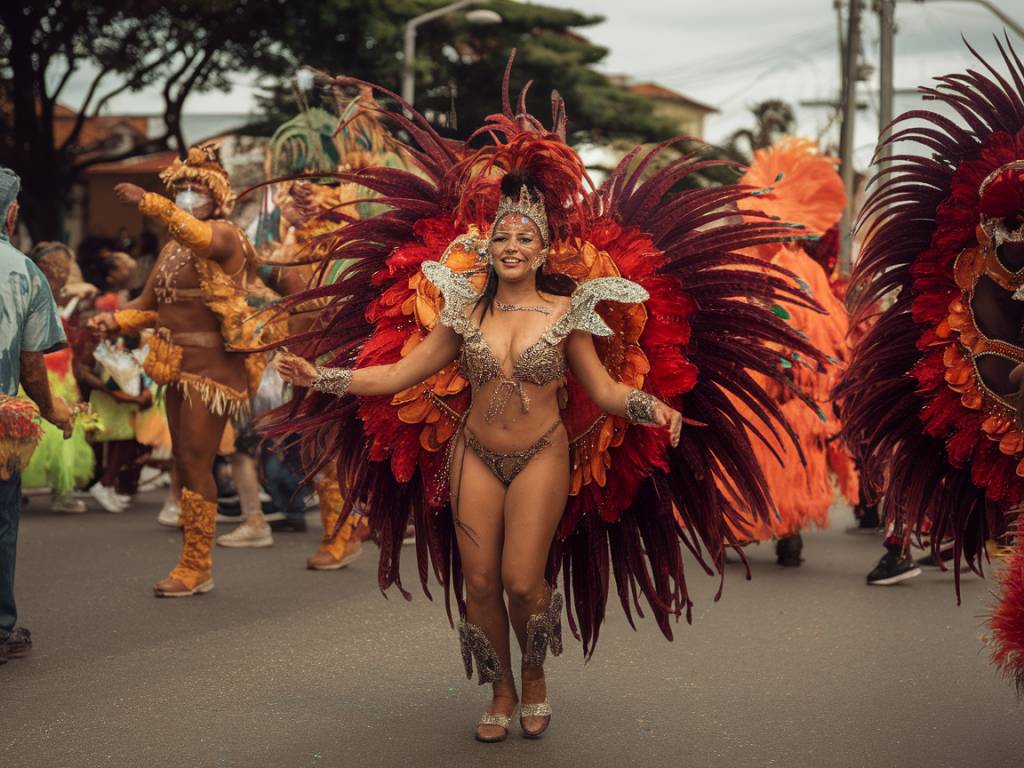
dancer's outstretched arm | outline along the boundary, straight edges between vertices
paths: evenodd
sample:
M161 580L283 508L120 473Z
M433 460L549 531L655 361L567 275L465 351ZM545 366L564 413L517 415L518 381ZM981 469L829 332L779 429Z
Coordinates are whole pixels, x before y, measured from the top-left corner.
M332 393L340 396L347 394L366 396L394 395L424 381L453 361L460 350L461 337L450 328L439 324L432 332L407 355L396 363L353 369L316 367L304 359L288 353L279 354L274 364L283 379L295 385Z
M678 446L682 425L681 413L651 395L616 381L609 375L597 354L591 335L583 331L572 331L567 340L566 353L571 370L597 405L607 413L625 418L635 423L666 428L669 432L672 447Z

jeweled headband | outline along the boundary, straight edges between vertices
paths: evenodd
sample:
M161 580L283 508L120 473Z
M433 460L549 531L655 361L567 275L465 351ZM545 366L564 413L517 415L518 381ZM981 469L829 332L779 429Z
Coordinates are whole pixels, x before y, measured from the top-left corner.
M491 231L492 239L500 221L509 214L519 214L531 221L538 228L545 248L549 243L549 231L545 206L542 196L532 196L526 185L522 185L517 199L509 196L502 196L498 205Z

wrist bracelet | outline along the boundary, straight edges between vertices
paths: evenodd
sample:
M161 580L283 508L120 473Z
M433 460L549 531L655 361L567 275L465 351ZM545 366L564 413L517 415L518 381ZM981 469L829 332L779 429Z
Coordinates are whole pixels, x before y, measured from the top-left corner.
M127 309L116 311L112 313L115 322L118 326L120 332L126 334L130 334L142 329L154 326L158 318L158 313L154 311Z
M637 389L632 389L625 399L625 418L629 421L636 424L656 424L655 409L657 399L652 395Z
M342 397L346 395L351 384L355 369L347 368L327 368L316 366L317 375L311 388L316 391Z

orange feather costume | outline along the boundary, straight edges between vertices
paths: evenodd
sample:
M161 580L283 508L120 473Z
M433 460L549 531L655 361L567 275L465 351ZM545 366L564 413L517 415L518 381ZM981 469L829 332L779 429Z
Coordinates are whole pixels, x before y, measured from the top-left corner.
M859 489L853 461L835 439L841 428L831 402L831 392L841 364L848 360L848 317L842 302L837 296L832 277L809 252L814 247L806 240L762 244L746 252L791 273L795 282L817 302L823 311L800 305L786 306L790 325L835 363L824 367L789 350L780 350L781 361L794 387L817 405L817 411L792 391L765 381L764 385L771 388L800 448L790 440L774 438L769 424L740 402L737 406L751 422L751 442L779 514L769 522L746 518L747 532L737 532L753 541L792 536L811 523L823 527L828 524L828 511L834 497L830 470L836 474L842 495L856 501ZM819 239L837 225L847 198L833 159L819 154L813 140L787 137L771 148L759 150L741 182L764 191L737 203L741 210L761 213L800 226L801 237Z

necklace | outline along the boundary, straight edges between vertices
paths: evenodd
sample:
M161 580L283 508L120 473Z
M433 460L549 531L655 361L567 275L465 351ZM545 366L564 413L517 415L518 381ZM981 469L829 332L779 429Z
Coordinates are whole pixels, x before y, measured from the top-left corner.
M507 312L536 312L545 315L551 315L553 310L549 307L541 306L527 306L512 304L507 304L496 300L495 305L500 311Z

